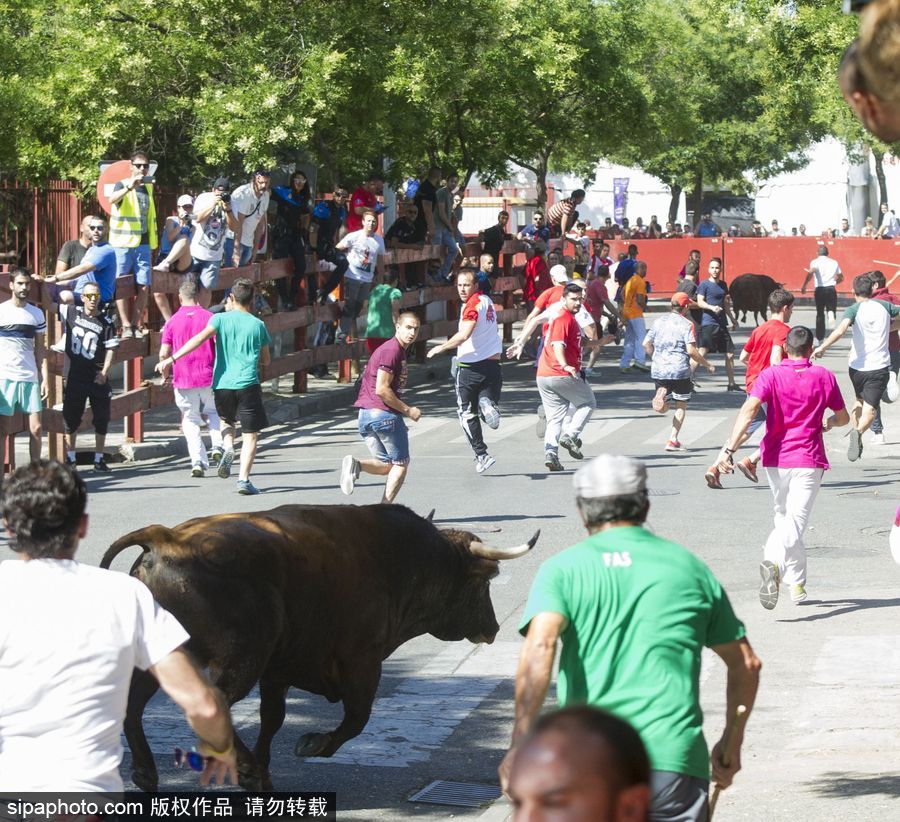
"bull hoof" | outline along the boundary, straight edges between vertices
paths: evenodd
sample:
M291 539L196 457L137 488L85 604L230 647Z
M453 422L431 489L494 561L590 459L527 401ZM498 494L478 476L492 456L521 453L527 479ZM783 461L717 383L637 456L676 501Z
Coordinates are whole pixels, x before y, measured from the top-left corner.
M299 757L320 756L329 744L331 735L320 733L309 733L301 736L295 744L294 752L295 756Z

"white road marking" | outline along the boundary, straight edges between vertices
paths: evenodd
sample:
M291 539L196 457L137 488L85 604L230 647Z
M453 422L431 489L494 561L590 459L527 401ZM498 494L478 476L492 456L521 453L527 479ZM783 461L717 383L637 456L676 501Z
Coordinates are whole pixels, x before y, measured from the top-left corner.
M428 417L424 416L417 422L408 422L407 425L409 438L411 439L433 431L446 425L453 424L454 426L458 424L457 418L441 417Z
M632 417L626 417L624 418L613 418L601 419L593 418L588 424L583 431L581 437L583 444L593 444L611 435L628 424L634 421Z
M521 415L506 417L501 417L500 427L495 432L482 422L482 429L486 442L494 442L500 440L505 439L530 427L534 428L537 422L537 417L535 413L534 415ZM451 444L468 443L467 437L463 434L450 441Z
M369 723L361 735L348 742L332 758L310 758L314 763L382 767L408 767L411 763L429 761L432 750L437 750L455 730L501 683L514 677L521 645L517 642L501 642L476 648L463 642L450 645L414 676L401 681L391 696L376 700Z
M689 407L678 439L685 445L704 440L704 444L714 447L720 446L722 437L716 437L714 433L715 429L730 418L719 416L710 416L700 413L692 414ZM665 445L671 432L671 411L666 415L660 415L660 430L651 437L645 440L644 444Z

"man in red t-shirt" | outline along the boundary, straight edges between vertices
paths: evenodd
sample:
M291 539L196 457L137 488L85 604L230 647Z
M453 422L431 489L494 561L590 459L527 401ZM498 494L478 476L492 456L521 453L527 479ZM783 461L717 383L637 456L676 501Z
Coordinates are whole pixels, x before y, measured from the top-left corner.
M527 307L531 308L540 294L552 285L550 278L547 260L545 256L546 246L543 241L535 241L533 248L533 254L528 260L525 267L524 276L523 298Z
M580 434L590 419L596 404L592 389L581 372L582 330L575 316L581 308L584 291L580 285L568 284L563 289L563 309L549 324L537 370L537 384L546 418L546 429L544 439L546 468L551 471L562 471L563 467L558 458L558 447L563 446L574 459L582 459ZM571 404L573 411L570 419L566 419Z
M377 197L383 193L384 179L380 173L372 173L366 183L355 190L352 194L346 222L348 233L362 229L362 218L365 211L374 211L376 215L380 213Z
M771 314L771 319L753 331L740 356L740 361L746 364L745 383L748 397L759 374L768 367L779 364L785 355L785 342L790 328L789 324L795 298L791 292L779 288L772 292L768 299L768 308ZM760 457L760 451L757 447L751 455L734 464L745 477L754 483L758 482L757 467ZM719 453L715 463L706 471L706 481L710 488L722 488L718 465L725 457L724 450ZM761 406L760 412L751 424L739 445L746 441L765 421L765 407Z

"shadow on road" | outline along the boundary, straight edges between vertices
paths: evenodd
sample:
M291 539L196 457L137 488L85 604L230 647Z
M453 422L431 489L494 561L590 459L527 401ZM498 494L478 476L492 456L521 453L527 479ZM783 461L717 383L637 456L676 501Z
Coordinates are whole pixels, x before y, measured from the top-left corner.
M821 796L832 798L843 798L856 796L881 795L892 797L900 797L900 775L885 775L849 774L841 772L831 772L822 775L817 781L813 790Z
M800 606L804 609L816 606L820 607L834 608L826 612L816 613L794 619L782 619L776 621L785 623L798 622L810 622L850 613L861 610L866 610L874 608L900 607L900 598L884 599L849 599L829 600L808 600Z

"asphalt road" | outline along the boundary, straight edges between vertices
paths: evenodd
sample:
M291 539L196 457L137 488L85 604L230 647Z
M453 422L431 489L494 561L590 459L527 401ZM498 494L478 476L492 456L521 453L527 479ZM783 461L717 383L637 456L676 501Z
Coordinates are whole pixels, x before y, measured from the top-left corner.
M860 463L849 464L841 429L825 437L832 466L814 509L808 534L810 599L800 607L783 600L773 612L763 611L757 600L758 564L771 521L770 495L764 481L756 487L740 476L725 478L725 491L708 490L702 476L730 429L743 395L725 393L724 369L704 380L690 407L682 438L685 454L664 453L668 423L650 410L651 382L640 374L621 376L612 353L601 360L602 376L593 381L599 407L583 438L587 457L608 451L645 458L650 470L652 530L689 547L707 562L724 585L764 666L758 703L748 725L741 774L719 802L716 820L869 820L897 818L900 777L896 776L900 643L897 625L900 571L891 558L886 540L900 496L896 473L900 451L900 409L885 407L887 445L867 447ZM292 690L288 718L273 747L273 779L277 789L337 791L341 820L504 818L502 810L469 809L409 802L409 797L437 779L491 786L508 741L513 707L513 674L521 641L515 629L531 582L541 561L583 537L571 490L572 459L561 453L566 472L548 475L534 427L537 394L529 365L505 364L502 426L485 437L498 464L484 476L475 475L471 453L456 420L449 380L410 393L424 415L413 431L411 475L398 500L422 514L435 507L437 525L468 528L486 542L521 543L540 528L541 536L531 555L505 564L491 591L501 630L493 646L446 643L425 636L402 646L386 664L370 725L331 760L294 758L292 745L302 732L332 728L340 719L339 705ZM174 524L197 515L262 509L291 502L311 504L368 504L380 500L380 482L363 477L351 499L337 489L341 456L365 454L350 408L329 418L275 428L263 438L253 481L265 492L255 499L236 495L233 480L191 479L183 457L116 467L107 478L84 472L90 487L91 532L79 557L95 564L109 543L128 530L155 522ZM144 717L160 769L162 789L189 786L191 777L171 767L171 748L191 743L191 733L170 702L159 696ZM721 731L725 668L709 653L702 670L706 736L712 743ZM256 736L255 702L252 696L234 708L238 729L249 744ZM852 396L846 374L846 343L841 343L824 360L837 373L846 399ZM119 557L116 568L127 571L132 555ZM795 319L811 322L811 311L801 309Z

